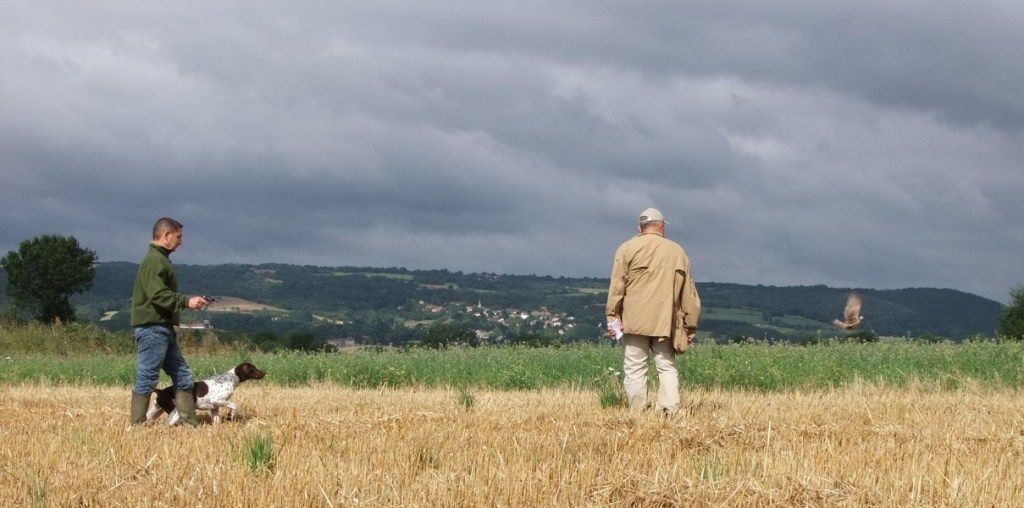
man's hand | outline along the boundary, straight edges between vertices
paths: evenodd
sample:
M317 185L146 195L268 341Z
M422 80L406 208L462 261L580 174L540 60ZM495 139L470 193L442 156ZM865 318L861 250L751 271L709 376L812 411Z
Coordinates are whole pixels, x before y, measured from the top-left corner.
M618 335L622 333L623 325L619 319L615 318L610 322L606 325L607 334L610 339L614 342L619 339Z
M209 304L207 300L201 296L194 296L188 299L188 308L192 309L199 310L203 308Z
M686 335L689 343L691 344L695 342L696 338L696 332L697 332L696 328L687 328L686 331Z

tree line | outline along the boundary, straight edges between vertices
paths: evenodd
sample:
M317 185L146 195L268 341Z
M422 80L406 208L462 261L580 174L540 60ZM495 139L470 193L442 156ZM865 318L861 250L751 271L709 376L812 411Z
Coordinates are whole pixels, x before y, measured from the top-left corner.
M328 338L351 337L366 343L400 344L430 342L437 333L450 333L460 343L463 332L489 327L509 341L548 343L593 339L602 320L607 279L473 273L444 270L410 270L402 268L329 267L276 264L253 265L229 264L221 265L178 265L179 286L188 293L236 296L289 309L287 317L262 314L220 314L210 317L220 329L267 333L281 341L295 333L310 334L316 342ZM0 281L6 290L0 298L7 319L33 319L44 322L76 320L82 314L93 320L107 310L123 310L103 326L127 328L127 312L136 264L125 262L98 263L95 252L80 245L73 236L45 235L26 240L0 260ZM925 335L959 338L980 334L1024 337L1024 286L1012 289L1008 306L971 294L948 289L912 288L897 290L857 289L864 297L866 326L872 333L884 335ZM783 322L794 316L826 324L839 315L848 289L813 286L783 287L712 283L699 284L705 308L748 309L759 314L764 323ZM449 308L455 305L479 305L492 309L547 310L574 316L579 327L560 336L549 330L519 325L501 326L464 314L438 320L423 308L433 305ZM770 329L707 312L701 327L723 337L768 337ZM317 323L312 314L325 313L346 324ZM805 324L804 337L814 336L813 324Z

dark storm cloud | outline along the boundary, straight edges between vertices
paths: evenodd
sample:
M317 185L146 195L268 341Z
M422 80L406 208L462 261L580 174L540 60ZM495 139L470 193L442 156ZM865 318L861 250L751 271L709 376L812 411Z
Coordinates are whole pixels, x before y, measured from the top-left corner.
M548 3L492 10L489 5L465 6L443 14L445 21L414 26L424 13L407 16L395 12L390 20L405 28L388 33L388 39L410 43L430 42L449 49L542 54L565 62L608 65L657 77L685 74L740 77L768 83L829 88L885 105L935 112L950 121L989 124L1017 130L1024 126L1024 100L1015 92L1024 75L1024 70L1010 48L1019 47L1024 14L1019 6L1005 2L976 3L890 2L708 2L700 3L646 2L642 8L632 3L606 2L604 8L595 8L593 3L552 6Z
M110 3L8 2L0 19L0 201L0 251L41 233L73 234L107 260L137 258L154 218L169 214L187 224L179 262L274 262L387 265L495 272L606 275L614 246L632 232L638 211L654 204L673 219L669 232L686 246L702 280L871 287L950 286L1004 300L1007 287L1024 280L1014 254L1024 247L1021 158L1024 100L1018 92L1024 69L1013 50L1022 45L1022 9L1011 4L839 2L822 3L551 3L336 3L331 5L260 3Z

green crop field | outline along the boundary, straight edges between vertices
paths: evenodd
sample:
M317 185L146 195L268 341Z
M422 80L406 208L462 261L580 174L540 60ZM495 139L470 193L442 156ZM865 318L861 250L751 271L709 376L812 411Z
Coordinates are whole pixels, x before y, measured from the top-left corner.
M357 387L472 387L519 390L547 387L601 388L621 374L621 349L596 345L578 345L556 348L494 347L440 349L354 349L331 353L264 353L239 345L219 344L215 337L182 335L182 345L198 378L227 370L242 361L252 361L269 373L264 383L291 385L325 382ZM696 345L678 358L683 387L771 391L827 389L857 381L897 387L916 382L927 382L946 389L972 384L995 387L1020 388L1024 383L1024 346L1016 342L922 343L888 340L876 344L830 343L806 346L780 344ZM54 327L34 325L26 327L0 327L0 383L11 384L42 381L77 384L128 385L134 377L134 347L127 333L112 334L91 326L73 325Z

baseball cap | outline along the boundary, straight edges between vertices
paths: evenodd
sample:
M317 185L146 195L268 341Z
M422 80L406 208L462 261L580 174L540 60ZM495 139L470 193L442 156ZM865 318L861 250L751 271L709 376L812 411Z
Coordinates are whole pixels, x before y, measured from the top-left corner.
M662 221L668 224L668 221L664 219L664 217L660 211L654 208L647 208L641 213L637 223L643 223L653 221Z

